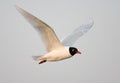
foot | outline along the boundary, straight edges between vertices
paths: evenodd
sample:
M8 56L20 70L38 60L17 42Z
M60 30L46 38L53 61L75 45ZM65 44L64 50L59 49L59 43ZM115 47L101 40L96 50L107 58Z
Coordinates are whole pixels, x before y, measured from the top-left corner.
M40 64L45 63L47 60L43 60L38 63Z

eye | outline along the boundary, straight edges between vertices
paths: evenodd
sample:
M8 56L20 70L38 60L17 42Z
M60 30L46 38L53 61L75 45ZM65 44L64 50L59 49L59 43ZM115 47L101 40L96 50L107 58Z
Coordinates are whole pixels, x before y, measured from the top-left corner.
M76 50L72 49L72 53L73 52Z

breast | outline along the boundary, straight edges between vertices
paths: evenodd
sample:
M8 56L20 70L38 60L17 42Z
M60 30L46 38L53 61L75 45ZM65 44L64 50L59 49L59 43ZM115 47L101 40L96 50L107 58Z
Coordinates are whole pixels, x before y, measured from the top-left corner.
M45 55L45 56L47 59L47 61L57 61L65 59L72 57L71 56L69 52L69 49L67 48L63 48L61 49L57 49L52 51Z

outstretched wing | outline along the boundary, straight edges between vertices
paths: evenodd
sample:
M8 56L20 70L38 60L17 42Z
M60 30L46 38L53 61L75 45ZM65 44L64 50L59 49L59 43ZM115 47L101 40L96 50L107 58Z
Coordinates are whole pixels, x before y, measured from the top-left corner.
M21 13L28 22L40 33L43 40L46 46L47 51L49 52L59 47L63 46L57 37L53 29L48 25L36 17L32 15L23 9L17 6L15 6L17 10Z
M66 46L72 46L78 39L80 37L85 34L85 33L89 31L89 29L93 26L94 22L91 18L89 22L89 23L81 25L81 26L77 28L70 34L62 40L62 44Z

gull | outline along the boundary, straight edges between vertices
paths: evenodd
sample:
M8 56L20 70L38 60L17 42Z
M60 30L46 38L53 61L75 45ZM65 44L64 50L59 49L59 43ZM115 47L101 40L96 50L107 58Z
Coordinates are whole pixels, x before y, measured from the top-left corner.
M56 35L55 31L47 24L41 20L31 14L23 9L17 6L15 6L18 11L32 26L40 33L41 37L41 38L43 41L45 45L47 53L43 55L35 56L33 56L33 59L39 62L39 64L45 63L46 62L50 62L63 60L71 57L77 54L81 54L81 53L77 48L72 46L79 38L80 37L90 30L90 29L93 25L94 24L93 20L90 20L89 23L81 25L81 26L75 29L72 33L67 36L61 41L60 41Z

